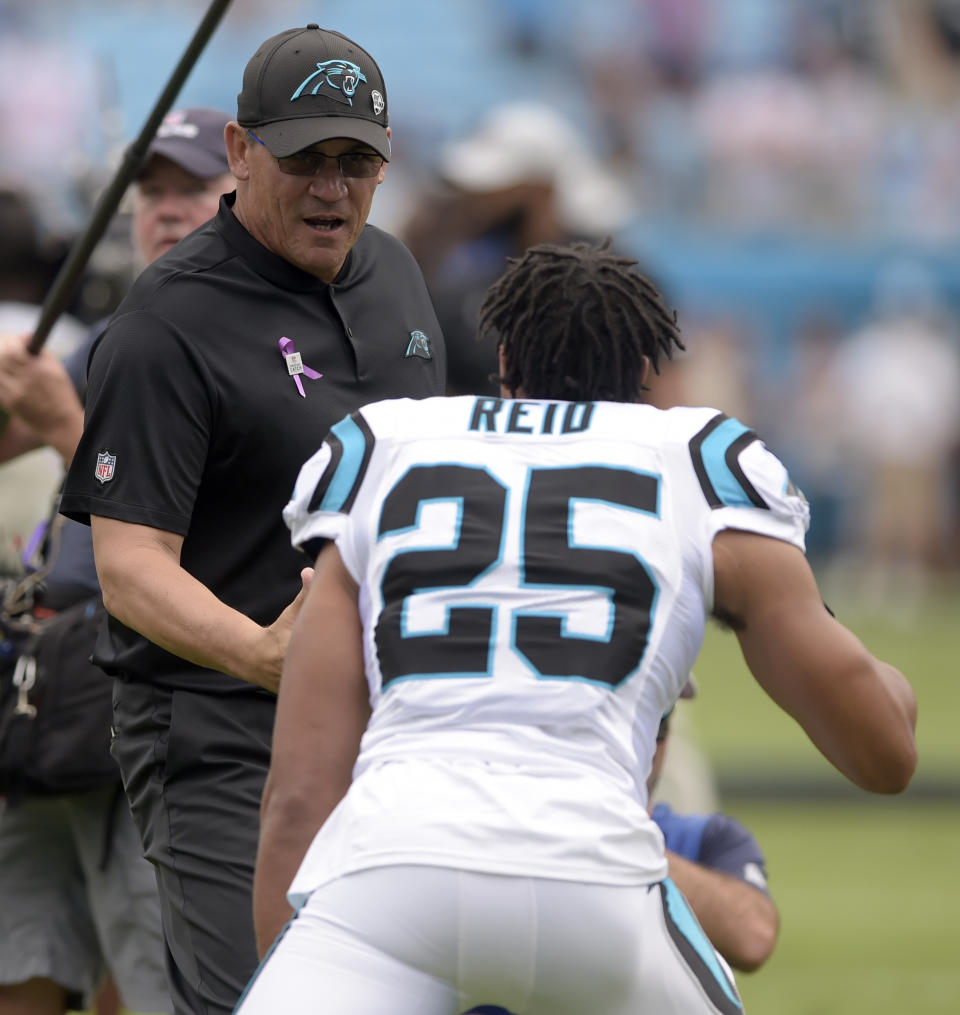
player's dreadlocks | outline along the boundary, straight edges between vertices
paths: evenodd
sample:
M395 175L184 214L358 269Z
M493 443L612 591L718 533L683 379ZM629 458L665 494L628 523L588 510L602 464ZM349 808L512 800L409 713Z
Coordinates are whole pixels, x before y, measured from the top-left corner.
M508 270L490 287L479 312L479 334L482 339L493 333L504 349L507 375L498 379L510 390L521 388L529 397L574 400L638 401L641 390L644 355L658 374L661 353L671 359L674 347L683 349L675 314L668 312L657 289L635 269L636 260L610 252L608 240L598 246L578 241L567 245L538 244L519 257L508 259Z

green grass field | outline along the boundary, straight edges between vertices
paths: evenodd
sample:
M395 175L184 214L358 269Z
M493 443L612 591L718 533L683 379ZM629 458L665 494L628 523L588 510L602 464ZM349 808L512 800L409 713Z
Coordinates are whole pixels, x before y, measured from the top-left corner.
M771 888L782 914L778 946L766 966L756 973L737 977L747 1013L753 1015L955 1015L960 1009L960 969L956 915L960 894L960 880L957 876L957 843L960 838L960 809L940 804L902 804L887 800L863 804L831 803L750 804L740 801L728 808L758 836L767 854Z
M960 684L957 661L960 651L960 596L953 592L930 604L912 624L860 613L854 608L832 603L838 614L875 653L899 666L912 682L919 702L918 737L920 761L912 787L901 797L877 797L852 789L813 748L794 722L772 705L744 668L734 635L712 628L696 668L701 695L686 706L718 776L725 808L749 826L767 851L771 888L781 911L781 934L775 954L761 971L738 977L747 1015L955 1015L960 1011L960 966L957 915L960 906Z

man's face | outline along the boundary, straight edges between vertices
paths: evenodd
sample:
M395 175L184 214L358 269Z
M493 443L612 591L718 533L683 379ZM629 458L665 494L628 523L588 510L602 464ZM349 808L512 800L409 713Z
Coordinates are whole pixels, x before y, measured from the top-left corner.
M295 176L282 172L274 156L236 124L228 126L228 149L234 174L238 179L235 212L243 225L263 245L298 268L327 282L334 280L365 225L376 189L384 179L385 165L371 178L349 178L342 176L336 161L331 159L313 176ZM339 137L308 147L329 156L370 150L359 141Z
M209 179L203 179L193 175L161 155L151 157L134 187L133 219L132 223L133 241L139 257L144 265L150 264L174 245L217 213L220 196L234 189L235 183L232 175L228 173Z

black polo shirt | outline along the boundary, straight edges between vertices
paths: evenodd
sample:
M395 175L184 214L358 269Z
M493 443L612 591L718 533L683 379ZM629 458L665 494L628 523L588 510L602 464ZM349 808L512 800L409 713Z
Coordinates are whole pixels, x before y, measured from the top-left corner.
M181 564L220 599L263 625L272 622L297 593L303 559L292 547L281 515L301 465L317 448L331 425L367 401L400 396L422 397L444 393L445 357L440 329L419 268L402 242L368 224L333 284L324 283L271 253L246 231L232 213L233 194L222 200L218 215L142 272L91 354L84 432L67 478L60 510L85 523L94 514L184 535ZM93 656L100 666L131 679L196 690L242 690L251 685L180 660L111 618ZM291 340L305 367L323 376L299 375L302 395L279 344Z

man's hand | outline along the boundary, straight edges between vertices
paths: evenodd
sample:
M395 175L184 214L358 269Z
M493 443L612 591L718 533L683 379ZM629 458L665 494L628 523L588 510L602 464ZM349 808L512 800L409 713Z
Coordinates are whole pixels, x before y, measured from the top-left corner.
M313 567L305 567L300 574L302 586L295 599L284 609L276 620L265 629L274 640L276 645L275 662L275 674L268 672L266 680L260 685L276 693L279 687L283 664L294 623L300 611L314 574Z
M35 445L49 444L59 452L67 465L71 461L83 429L83 410L68 374L58 359L51 353L43 350L36 356L27 351L30 335L0 335L0 404L12 416L27 426L36 438Z
M301 572L302 589L273 623L264 626L220 600L201 582L181 566L182 535L93 514L91 524L97 569L106 609L113 617L169 652L198 665L238 678L276 693L293 626L313 576L313 568L305 567Z

